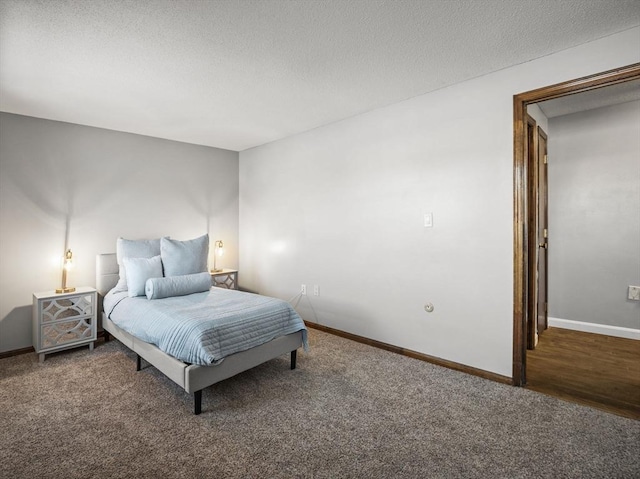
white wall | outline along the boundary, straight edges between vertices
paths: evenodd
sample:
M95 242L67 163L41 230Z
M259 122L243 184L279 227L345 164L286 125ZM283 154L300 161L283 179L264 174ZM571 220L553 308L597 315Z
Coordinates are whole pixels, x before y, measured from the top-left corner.
M304 318L345 331L510 377L512 370L513 295L513 94L640 61L640 27L585 45L240 153L240 267L243 286L288 300L298 292L301 283L320 285L320 296L309 295L297 305ZM434 228L423 228L423 213L434 212ZM436 310L429 315L422 307L432 301Z
M67 218L70 217L69 246L73 250L76 267L70 275L69 284L95 286L95 254L114 251L117 236L134 239L169 235L177 239L189 239L209 232L212 241L223 238L226 248L222 266L237 267L238 217L238 153L229 151L95 128L2 113L0 117L0 352L31 346L31 305L33 292L52 290L60 284L60 270L57 261L63 255Z
M537 104L531 104L526 107L528 113L536 122L537 126L539 126L544 132L548 134L549 130L549 126L548 119L544 113Z
M555 318L628 328L640 329L640 302L627 300L627 285L640 285L640 102L636 101L550 119L549 149L551 160L549 164L549 223L550 239L549 262L549 315Z

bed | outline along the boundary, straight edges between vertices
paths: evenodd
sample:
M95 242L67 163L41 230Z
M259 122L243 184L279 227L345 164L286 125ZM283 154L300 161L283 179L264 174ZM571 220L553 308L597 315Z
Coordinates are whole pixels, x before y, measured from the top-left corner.
M114 322L104 310L104 299L119 281L119 267L116 254L98 254L96 261L96 284L100 299L99 308L103 328L105 332L105 340L109 340L110 335L116 338L135 353L137 358L137 372L141 369L143 359L155 367L190 394L194 396L194 412L197 416L202 410L202 391L209 386L285 354L290 354L290 368L295 370L297 350L306 343L306 331L302 322L302 329L280 335L266 342L221 358L211 358L211 364L196 364L182 360L164 352L158 347L141 339ZM151 301L144 299L139 299L140 304L149 303L159 303L164 300ZM231 292L226 294L248 295L251 293ZM216 288L212 288L212 292L219 293ZM205 296L209 293L199 293Z

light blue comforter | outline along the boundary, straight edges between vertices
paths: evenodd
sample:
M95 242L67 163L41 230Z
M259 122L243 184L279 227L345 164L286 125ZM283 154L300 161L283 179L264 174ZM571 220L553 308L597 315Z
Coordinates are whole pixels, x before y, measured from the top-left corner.
M302 319L287 302L277 299L253 294L213 287L207 292L148 301L144 296L131 298L125 293L108 293L104 300L104 309L110 319L119 327L143 341L154 344L166 353L185 362L200 365L208 365L220 363L226 356L258 346L278 337L299 331L303 331L303 344L307 350L307 331Z

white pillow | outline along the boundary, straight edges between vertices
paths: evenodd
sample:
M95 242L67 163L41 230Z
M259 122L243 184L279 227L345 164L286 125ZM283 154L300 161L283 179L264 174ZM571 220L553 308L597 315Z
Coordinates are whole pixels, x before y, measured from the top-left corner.
M164 271L164 276L168 277L173 276L178 276L203 272L207 272L209 243L208 233L202 236L192 240L184 241L173 240L168 238L161 238L160 245L160 249Z
M126 258L149 258L160 255L160 245L161 239L141 240L129 240L122 238L118 238L116 247L117 261L119 266L120 278L114 289L116 291L127 291L127 284L126 271L123 260Z
M158 278L163 276L161 256L158 255L151 258L124 258L123 260L127 278L128 290L129 297L141 296L145 296L145 284L149 278Z
M160 299L175 296L179 296L208 291L211 287L211 275L207 272L177 276L157 278L150 278L146 281L145 288L145 292L147 299Z

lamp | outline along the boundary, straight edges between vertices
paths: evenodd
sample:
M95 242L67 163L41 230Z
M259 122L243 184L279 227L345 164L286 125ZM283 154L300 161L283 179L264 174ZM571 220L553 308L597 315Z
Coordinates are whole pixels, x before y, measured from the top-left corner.
M77 289L74 287L67 287L66 282L67 284L67 271L71 269L73 265L72 251L69 248L64 255L64 259L62 271L62 287L55 290L56 294L73 292Z
M217 269L216 262L218 256L222 256L224 253L224 246L222 241L221 240L217 240L214 244L214 266L212 270L210 271L215 272L220 272L223 270L218 268Z

